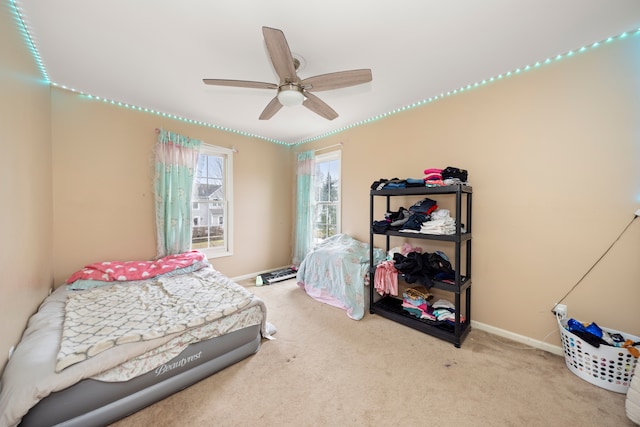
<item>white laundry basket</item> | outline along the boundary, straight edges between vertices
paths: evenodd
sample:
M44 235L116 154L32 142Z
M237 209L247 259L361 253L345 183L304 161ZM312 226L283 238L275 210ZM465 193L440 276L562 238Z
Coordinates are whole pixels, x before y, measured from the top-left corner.
M611 391L626 394L632 378L639 358L634 357L627 349L605 345L595 347L576 335L567 330L567 319L557 318L567 367L572 372L579 377L593 384ZM638 342L640 338L629 334L602 327L602 329L610 333L619 333L628 339Z

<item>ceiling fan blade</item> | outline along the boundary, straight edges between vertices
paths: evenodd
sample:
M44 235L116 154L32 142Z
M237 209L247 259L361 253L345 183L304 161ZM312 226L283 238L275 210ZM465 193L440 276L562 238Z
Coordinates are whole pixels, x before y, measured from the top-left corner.
M329 120L332 120L338 117L338 113L336 112L330 107L326 103L316 96L310 93L305 92L304 94L306 98L303 103L305 107L319 115Z
M272 83L261 82L251 81L233 80L223 79L203 79L203 82L208 85L228 86L237 87L249 88L268 89L277 89L279 85Z
M268 27L262 27L263 34L269 55L276 72L280 79L280 83L294 83L299 80L296 73L293 57L283 32L280 30Z
M267 120L269 119L282 108L282 104L280 104L277 97L274 97L265 108L259 117L260 120Z
M352 70L325 74L315 76L302 80L301 84L306 91L321 91L342 88L366 83L372 81L372 74L370 69L358 69L356 70Z

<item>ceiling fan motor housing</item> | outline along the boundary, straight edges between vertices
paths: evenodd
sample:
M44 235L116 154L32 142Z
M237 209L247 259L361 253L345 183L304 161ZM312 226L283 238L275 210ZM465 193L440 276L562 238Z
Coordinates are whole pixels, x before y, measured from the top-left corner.
M292 83L286 83L279 86L278 91L277 97L279 102L284 106L297 106L302 104L304 100L302 89L299 85Z

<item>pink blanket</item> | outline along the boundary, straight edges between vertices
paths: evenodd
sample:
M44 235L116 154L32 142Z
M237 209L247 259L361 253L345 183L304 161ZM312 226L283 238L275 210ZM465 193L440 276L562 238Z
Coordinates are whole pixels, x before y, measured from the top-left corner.
M180 268L188 267L195 263L205 259L205 255L197 251L191 251L183 253L177 254L167 256L154 261L101 262L88 265L81 270L76 272L67 279L66 283L70 284L77 280L93 280L110 282L113 281L129 281L146 279L170 272Z

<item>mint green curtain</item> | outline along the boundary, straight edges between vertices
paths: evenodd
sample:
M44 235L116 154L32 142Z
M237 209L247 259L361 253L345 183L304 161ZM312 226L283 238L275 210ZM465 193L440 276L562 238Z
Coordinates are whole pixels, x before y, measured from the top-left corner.
M302 261L313 245L313 227L314 199L313 182L315 166L315 155L313 151L307 151L298 154L297 161L297 182L296 215L295 242L294 247L293 264L299 266Z
M154 185L157 243L157 258L190 250L191 246L191 199L195 167L196 167L201 141L192 139L169 131L159 130L155 151L155 174Z

